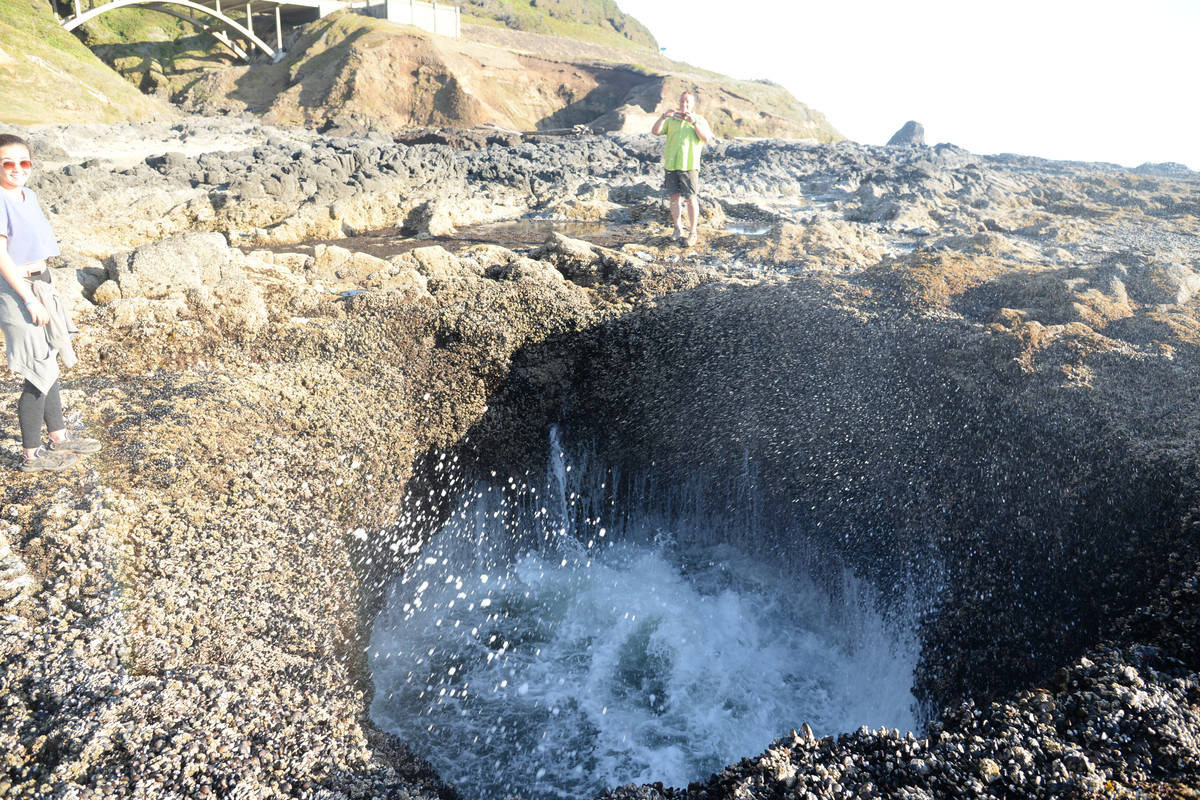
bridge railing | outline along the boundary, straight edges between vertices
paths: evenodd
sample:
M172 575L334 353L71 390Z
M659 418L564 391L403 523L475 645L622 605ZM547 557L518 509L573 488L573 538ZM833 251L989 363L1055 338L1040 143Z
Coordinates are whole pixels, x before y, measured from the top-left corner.
M346 7L354 12L414 26L445 36L461 37L461 15L458 7L444 2L416 0L249 0L118 0L70 0L75 13L62 21L68 31L107 11L127 6L148 6L193 23L228 47L241 58L250 61L250 51L256 49L275 60L283 56L283 19L286 15L294 24L297 14L322 17ZM265 29L273 28L273 38Z
M71 0L74 13L63 19L63 27L69 31L105 12L123 7L146 6L190 22L211 35L243 59L250 60L249 51L256 49L276 60L282 56L282 15L311 14L314 19L349 5L338 0L112 0L111 0ZM260 33L275 40L270 44ZM273 28L273 37L266 31Z

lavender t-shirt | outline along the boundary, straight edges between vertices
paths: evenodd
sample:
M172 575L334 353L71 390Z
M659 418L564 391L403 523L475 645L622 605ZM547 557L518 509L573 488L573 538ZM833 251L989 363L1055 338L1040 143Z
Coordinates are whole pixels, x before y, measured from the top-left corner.
M7 237L7 251L17 266L22 266L59 254L60 250L49 223L42 211L34 193L29 188L23 188L24 202L17 202L5 191L0 191L0 233Z

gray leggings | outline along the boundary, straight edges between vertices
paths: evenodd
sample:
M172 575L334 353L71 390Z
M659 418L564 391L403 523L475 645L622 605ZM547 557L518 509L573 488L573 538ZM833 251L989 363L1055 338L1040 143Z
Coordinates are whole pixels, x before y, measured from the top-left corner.
M27 379L17 405L17 410L21 431L23 448L34 449L41 445L41 432L43 421L47 431L58 431L66 427L63 416L59 382L57 379L47 392L42 393Z

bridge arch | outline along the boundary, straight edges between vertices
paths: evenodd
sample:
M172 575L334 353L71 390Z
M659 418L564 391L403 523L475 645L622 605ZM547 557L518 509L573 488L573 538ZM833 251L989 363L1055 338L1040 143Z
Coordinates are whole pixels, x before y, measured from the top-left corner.
M246 15L245 24L234 19L221 8L220 0L209 0L211 6L192 0L112 0L84 11L80 8L79 0L75 0L75 14L63 22L64 30L71 31L82 24L108 11L131 6L146 6L194 24L227 46L242 59L249 60L249 54L226 31L236 31L252 46L277 61L282 55L282 32L280 14L281 2L271 2L266 5L273 6L276 30L276 46L272 47L255 33L252 27L253 5L264 5L262 0L254 0L245 4ZM215 19L217 24L208 24L198 17L197 13ZM192 10L192 14L181 12L180 7Z

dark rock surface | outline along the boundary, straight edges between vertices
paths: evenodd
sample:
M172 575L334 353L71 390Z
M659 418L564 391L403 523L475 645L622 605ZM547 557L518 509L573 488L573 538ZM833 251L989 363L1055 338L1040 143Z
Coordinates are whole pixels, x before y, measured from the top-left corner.
M438 489L444 453L515 473L544 459L546 425L565 419L577 437L595 437L610 464L710 475L714 503L726 501L747 460L759 464L770 529L762 544L788 559L810 545L891 593L940 575L939 592L922 628L923 658L916 684L931 724L922 732L797 733L689 788L620 787L617 797L1188 797L1200 780L1196 540L1200 234L1200 183L1193 174L1150 174L1020 157L981 158L949 145L904 149L759 141L716 143L706 157L701 246L683 252L664 235L656 141L643 135L495 144L402 144L377 135L325 139L306 131L194 120L176 125L38 131L75 159L36 178L65 250L55 269L77 311L81 364L65 382L71 424L105 439L106 449L63 477L9 474L0 490L0 797L247 796L455 798L456 792L370 722L364 639L386 580L405 568L437 517L401 526L413 497ZM603 221L636 234L603 246L555 234L534 247L453 246L454 228L533 213L556 221ZM380 228L392 230L372 254L338 245ZM139 138L164 144L152 153L119 153L115 143ZM768 225L758 236L724 228L725 218Z

